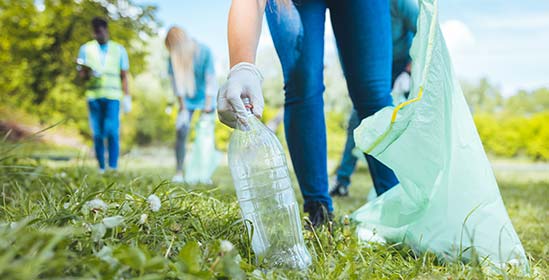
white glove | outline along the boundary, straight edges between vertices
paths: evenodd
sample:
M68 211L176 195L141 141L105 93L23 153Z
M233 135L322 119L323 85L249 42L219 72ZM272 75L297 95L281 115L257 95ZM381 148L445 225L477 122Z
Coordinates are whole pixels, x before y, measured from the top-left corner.
M189 124L190 120L189 116L189 112L185 109L183 109L178 112L178 113L176 121L176 130L178 130L184 126Z
M124 95L124 96L122 100L122 108L124 113L127 113L131 112L132 108L132 99L130 95Z
M228 76L227 82L220 88L217 98L218 108L218 115L221 122L230 127L235 128L238 121L245 125L247 124L246 120L247 112L242 99L244 97L248 97L253 108L253 114L259 118L263 115L264 102L262 94L261 83L263 78L259 70L252 64L243 62L236 65L232 68Z

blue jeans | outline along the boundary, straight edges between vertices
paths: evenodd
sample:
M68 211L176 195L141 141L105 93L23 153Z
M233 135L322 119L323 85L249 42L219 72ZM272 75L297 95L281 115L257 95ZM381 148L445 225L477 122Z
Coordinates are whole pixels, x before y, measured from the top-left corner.
M108 141L108 163L110 168L116 169L119 155L119 125L120 127L119 114L120 104L119 100L115 100L103 98L96 99L89 99L88 102L90 126L92 131L95 151L97 160L101 169L105 169L105 152L104 143L105 137Z
M293 165L305 202L305 210L311 202L320 202L327 205L329 212L333 210L332 201L328 193L327 150L323 95L325 87L323 83L324 55L324 32L326 9L330 9L331 20L349 93L355 109L361 119L373 114L380 109L392 104L391 92L391 67L392 51L389 1L383 0L305 0L297 1L290 7L276 7L275 2L270 0L266 8L267 19L275 47L281 62L285 84L285 113L284 118L286 137ZM398 182L393 172L372 157L372 163L377 167L371 169L376 189L388 189Z
M345 146L340 164L336 172L337 178L337 183L345 186L349 186L351 182L351 176L356 168L357 158L352 153L355 146L354 135L354 129L360 125L360 121L357 113L354 109L351 113L348 123L346 143ZM393 71L392 72L391 83L393 84L396 78L401 73L405 71L406 65L410 62L407 60L405 61L393 61L392 67ZM370 163L372 157L368 156L366 158L370 168L374 165L375 167L375 162ZM381 194L390 188L376 189L376 193Z

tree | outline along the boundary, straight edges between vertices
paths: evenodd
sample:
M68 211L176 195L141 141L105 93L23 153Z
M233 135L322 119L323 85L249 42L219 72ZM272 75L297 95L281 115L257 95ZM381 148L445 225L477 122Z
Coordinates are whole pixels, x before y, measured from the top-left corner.
M477 84L462 83L464 95L471 110L474 114L481 113L493 113L500 110L503 104L503 98L498 88L490 84L486 78L482 78Z
M91 39L91 33L90 22L93 17L100 16L109 19L112 38L127 47L132 66L130 71L134 74L144 70L144 58L145 54L140 47L144 43L142 34L152 34L157 24L155 16L156 8L152 6L138 6L129 1L105 0L101 1L45 0L42 8L37 7L34 0L22 0L18 1L0 0L0 65L0 90L2 94L0 99L3 103L14 104L27 107L39 105L45 102L50 94L63 83L71 83L76 76L75 66L74 62L80 45Z

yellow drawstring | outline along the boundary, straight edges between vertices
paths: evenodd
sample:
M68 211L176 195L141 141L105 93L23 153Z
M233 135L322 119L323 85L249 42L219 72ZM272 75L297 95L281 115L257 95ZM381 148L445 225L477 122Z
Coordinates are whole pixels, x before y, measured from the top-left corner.
M418 101L421 100L423 93L423 87L420 87L419 90L417 97L407 101L400 104L394 109L391 120L391 123L394 123L396 120L397 114L400 109L410 104Z

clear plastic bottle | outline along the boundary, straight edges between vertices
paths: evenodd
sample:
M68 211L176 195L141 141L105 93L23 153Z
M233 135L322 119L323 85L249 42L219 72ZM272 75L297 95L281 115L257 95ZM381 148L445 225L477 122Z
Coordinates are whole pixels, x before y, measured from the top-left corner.
M231 137L229 145L229 163L243 218L251 222L247 224L249 233L252 234L252 248L256 256L258 263L273 267L287 267L301 269L308 267L311 263L311 257L304 243L301 220L299 210L286 161L285 154L280 143L272 131L262 124L248 109L247 125L238 124ZM250 108L248 99L244 99L245 107Z

